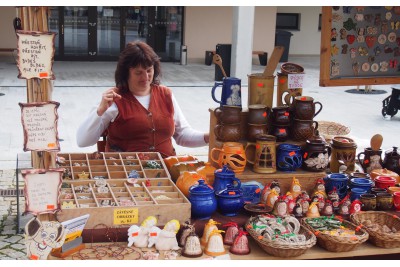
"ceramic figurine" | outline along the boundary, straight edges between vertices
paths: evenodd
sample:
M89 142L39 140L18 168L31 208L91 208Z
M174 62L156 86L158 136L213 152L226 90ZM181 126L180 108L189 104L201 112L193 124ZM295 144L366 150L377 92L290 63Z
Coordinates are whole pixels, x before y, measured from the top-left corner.
M310 205L308 210L306 214L306 217L311 218L321 217L320 216L320 214L318 208L318 203L316 202L312 202Z
M339 207L338 214L344 218L347 218L350 214L350 206L347 201L341 201L339 205Z
M152 226L149 231L148 246L146 247L151 248L156 243L159 237L161 231L162 231L159 227L155 226Z
M287 205L289 215L290 214L292 213L296 203L292 196L290 192L287 192L286 196L284 196L284 199Z
M361 211L362 202L360 200L356 199L357 200L354 200L351 204L349 213L352 214L356 213Z
M225 234L223 243L226 245L232 245L234 241L237 234L238 234L239 230L237 223L233 222L229 222L229 223L223 225L223 227L227 227Z
M271 189L275 189L278 194L282 193L281 192L280 185L279 186L279 181L275 180L273 180L270 186Z
M185 244L184 248L183 246L182 254L183 256L191 258L199 257L203 255L203 252L201 246L199 237L196 234L193 227L193 231L186 237Z
M220 223L215 221L212 219L210 219L206 224L204 228L203 234L201 238L201 245L204 246L207 244L209 237L212 231L217 230L218 230L217 224L221 224Z
M290 191L294 198L297 198L301 193L301 186L299 182L299 180L294 177L293 178L292 183L290 189Z
M266 205L267 206L271 207L272 209L274 206L274 204L277 199L278 199L279 195L275 189L271 189L271 192L269 194L267 198Z
M328 193L328 198L331 202L334 210L334 212L338 211L339 207L339 203L340 199L339 198L339 194L338 194L336 189L334 186L333 190Z
M26 251L28 259L35 260L47 260L48 256L53 249L61 247L64 243L67 232L62 224L56 221L47 221L41 222L37 217L33 217L25 226L25 239Z
M274 202L273 215L274 215L278 217L283 217L288 215L288 208L287 204L282 197L278 197L278 200Z
M319 212L321 212L325 205L325 199L322 197L317 196L319 195L314 195L316 196L312 197L312 202L316 202L318 205Z
M184 247L185 245L186 239L193 230L194 228L194 226L189 224L189 221L187 221L183 224L181 233L179 238L179 242L178 242L180 247Z
M323 179L319 178L316 182L315 186L313 191L316 192L316 191L320 191L325 192L325 183Z
M250 253L250 249L248 240L247 235L249 234L241 229L240 229L238 234L235 239L229 251L230 253L238 255L246 255Z
M214 256L213 257L225 254L226 252L224 247L223 240L221 233L225 231L219 230L213 230L210 234L209 238L204 250L204 253L210 256Z
M325 216L329 216L333 215L333 208L332 204L330 200L326 200L325 203L325 204L321 212L321 215Z
M157 224L157 218L153 216L148 216L142 223L140 227L136 225L132 225L128 230L128 247L132 246L132 244L136 247L140 248L144 248L148 246L149 239L149 235L151 228Z
M300 204L302 207L303 216L304 214L305 216L308 210L311 199L310 199L308 194L306 193L308 192L303 191L299 197L298 197L296 202L300 203Z
M299 202L297 202L294 207L292 214L297 218L301 218L303 217L303 213L302 206Z
M178 250L179 248L178 243L176 237L177 232L179 231L180 225L178 220L170 220L164 227L159 234L159 236L155 244L155 248L158 250Z
M314 196L320 197L326 199L327 197L327 195L325 191L321 191L317 190L319 191L314 191L311 196L312 199Z

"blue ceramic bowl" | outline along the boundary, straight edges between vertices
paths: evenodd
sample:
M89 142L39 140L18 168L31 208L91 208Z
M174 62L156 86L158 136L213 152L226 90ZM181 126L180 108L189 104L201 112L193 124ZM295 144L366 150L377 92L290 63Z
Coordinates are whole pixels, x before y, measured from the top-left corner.
M332 191L335 187L340 199L342 199L347 195L348 185L347 187L348 181L348 176L347 174L337 173L331 173L333 174L329 174L324 178L326 191L328 193Z
M372 180L364 178L352 178L350 181L350 188L361 188L365 190L369 193L373 185L373 184Z
M353 201L357 199L360 199L360 195L367 193L367 191L365 189L361 188L352 188L351 191L350 197L351 201Z

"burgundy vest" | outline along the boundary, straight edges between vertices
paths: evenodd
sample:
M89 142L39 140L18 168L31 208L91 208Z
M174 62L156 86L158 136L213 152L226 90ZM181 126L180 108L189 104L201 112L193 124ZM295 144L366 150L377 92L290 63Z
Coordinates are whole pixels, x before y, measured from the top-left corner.
M108 127L108 134L107 138L106 151L137 152L159 152L164 157L175 155L175 151L173 147L171 138L175 132L174 118L174 111L171 92L169 88L157 85L152 85L149 108L147 111L134 96L129 92L121 94L122 98L115 100L119 113L115 120Z

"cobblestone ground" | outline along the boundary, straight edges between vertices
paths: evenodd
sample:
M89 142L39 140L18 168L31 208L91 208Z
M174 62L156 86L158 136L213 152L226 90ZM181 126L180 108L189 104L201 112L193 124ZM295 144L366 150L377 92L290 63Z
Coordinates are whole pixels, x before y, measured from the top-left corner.
M17 234L17 201L15 196L7 197L0 196L0 260L27 260L25 247L24 234ZM15 170L0 170L0 189L16 189L16 179ZM20 211L24 209L24 199L23 196L20 200Z

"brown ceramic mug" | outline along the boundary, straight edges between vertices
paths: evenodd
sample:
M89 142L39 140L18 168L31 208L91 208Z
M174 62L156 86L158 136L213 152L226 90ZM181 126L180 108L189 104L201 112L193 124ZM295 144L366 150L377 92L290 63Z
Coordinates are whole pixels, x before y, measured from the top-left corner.
M376 204L377 210L385 211L386 210L392 210L393 208L393 198L392 194L388 193L377 193L376 198Z
M262 134L268 134L268 129L267 124L248 124L247 131L247 135L246 137L248 142L255 142L256 140L257 135Z
M249 105L248 110L249 108L248 115L248 121L246 121L250 124L265 124L268 122L268 118L269 108L265 105L260 104L257 104L253 105Z
M272 117L272 123L276 125L289 125L290 121L290 117L289 106L280 106L272 108L271 119Z
M309 120L303 120L295 119L293 120L292 131L292 136L293 140L298 141L305 141L313 136L315 132L318 128L318 123L317 121Z
M376 197L374 194L370 194L366 193L368 194L361 194L360 196L360 200L362 203L362 210L365 211L375 210L377 204Z
M296 119L305 120L311 120L322 111L322 104L319 102L314 102L313 98L309 96L297 96L294 101L292 105L292 108L293 114ZM320 107L317 112L315 106L317 105L321 106Z
M289 128L291 127L287 126L283 125L283 126L273 124L272 126L272 130L271 130L270 134L276 137L277 138L277 142L282 142L286 141L289 137L289 132L290 132Z
M228 142L235 142L240 140L241 136L241 131L240 124L227 124L225 125L221 124L217 124L214 128L214 132L216 136L219 141Z
M221 107L217 107L214 111L215 116L220 124L239 124L241 120L241 116L242 108L239 106L228 106L226 105Z

